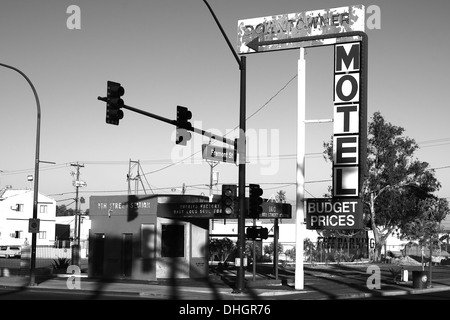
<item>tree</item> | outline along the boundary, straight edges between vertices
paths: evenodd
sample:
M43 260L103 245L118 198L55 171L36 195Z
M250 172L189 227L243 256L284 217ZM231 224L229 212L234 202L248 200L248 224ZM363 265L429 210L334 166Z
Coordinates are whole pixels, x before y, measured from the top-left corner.
M366 164L367 168L363 184L364 217L368 228L373 231L375 244L374 255L374 260L378 262L381 250L389 236L396 230L404 228L407 223L414 220L420 213L420 201L433 197L432 193L440 189L440 184L435 177L434 170L430 169L428 163L420 161L414 157L414 153L419 148L414 139L403 136L404 128L393 125L385 120L380 112L375 112L368 127L367 156ZM324 144L325 149L324 154L326 159L331 161L333 154L332 140Z
M235 250L236 246L233 242L233 241L228 238L224 238L220 239L216 238L214 238L210 240L209 245L209 250L211 261L215 261L214 260L216 256L218 258L220 262L225 262L231 253Z
M66 206L67 205L62 204L64 205L58 206L57 204L56 209L56 216L71 216L75 215L75 210L71 208L68 209Z
M267 254L271 256L273 255L275 251L275 247L274 242L272 242L268 244L270 245L265 245L264 248L264 253ZM280 243L278 243L278 254L282 253L283 251L283 245Z
M420 214L415 219L404 224L404 227L402 231L401 238L411 241L417 240L420 245L426 245L428 241L430 256L431 260L434 245L440 243L439 235L442 231L440 224L445 218L449 211L448 202L446 199L430 198L420 201Z
M277 203L285 203L286 199L286 192L282 190L281 190L277 192L275 199Z
M254 248L255 250L256 256L256 261L260 261L262 256L262 241L246 241L245 244L245 251L244 251L250 261L253 261Z

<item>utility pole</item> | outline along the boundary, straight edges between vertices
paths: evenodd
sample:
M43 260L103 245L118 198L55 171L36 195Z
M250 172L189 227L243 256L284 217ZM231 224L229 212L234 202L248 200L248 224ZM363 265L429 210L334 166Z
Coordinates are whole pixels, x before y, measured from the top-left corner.
M220 162L208 161L207 161L210 166L210 177L209 190L209 194L210 202L212 202L213 192L213 185L215 185L217 184L217 180L215 184L214 181L214 170L213 172L214 167L218 165L219 163Z
M140 161L134 161L130 159L129 162L129 171L127 175L128 185L128 193L130 196L131 192L131 188L130 181L133 180L135 181L135 194L137 195L139 192L139 188L138 181L140 182L143 188L144 194L147 194L145 187L141 178L141 176L139 171L140 167L142 171L142 169L140 165ZM134 178L131 171L135 168L133 167L137 167L137 172L135 177ZM132 167L131 163L134 163Z
M80 235L79 237L80 232L79 232L81 216L79 212L78 213L79 189L80 185L79 178L80 173L79 171L80 167L84 167L84 165L77 162L78 163L72 163L69 165L77 167L76 177L75 184L76 191L75 202L75 218L74 239L74 243L72 246L72 263L70 264L80 266Z

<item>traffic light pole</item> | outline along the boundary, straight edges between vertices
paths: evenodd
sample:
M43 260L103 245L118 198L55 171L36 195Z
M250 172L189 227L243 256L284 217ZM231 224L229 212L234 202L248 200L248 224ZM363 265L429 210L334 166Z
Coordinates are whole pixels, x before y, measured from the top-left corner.
M244 266L245 236L245 196L246 174L246 139L245 135L246 131L246 57L242 55L240 66L240 128L239 137L241 144L239 158L239 170L238 174L239 184L239 216L238 220L239 246L239 256L240 262L237 274L237 285L234 293L242 293L244 290L245 273Z
M236 287L233 293L242 293L244 290L244 279L245 281L244 266L245 234L245 208L246 158L246 143L245 139L246 125L246 56L239 57L231 43L211 7L206 0L204 2L208 8L228 45L239 66L240 72L240 104L239 145L239 171L238 175L239 197L238 237L239 266L237 272L237 276Z

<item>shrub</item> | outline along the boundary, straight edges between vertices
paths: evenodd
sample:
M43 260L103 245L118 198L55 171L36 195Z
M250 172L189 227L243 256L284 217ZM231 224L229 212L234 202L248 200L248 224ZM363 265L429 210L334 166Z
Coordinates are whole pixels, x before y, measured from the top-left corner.
M59 259L54 259L52 263L53 269L67 269L71 264L71 260L67 258L57 258Z

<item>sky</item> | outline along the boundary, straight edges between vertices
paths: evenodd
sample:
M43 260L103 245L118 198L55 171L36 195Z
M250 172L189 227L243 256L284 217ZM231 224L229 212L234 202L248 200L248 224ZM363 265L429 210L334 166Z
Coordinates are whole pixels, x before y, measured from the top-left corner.
M124 104L170 119L176 119L177 105L187 107L193 114L191 122L196 127L233 139L238 137L240 77L238 64L203 0L127 0L16 1L3 0L0 5L0 63L12 66L26 74L36 89L41 107L39 192L56 199L58 205L74 206L76 163L80 164L80 180L87 185L79 188L79 196L86 199L80 210L87 210L90 196L127 194L128 190L140 194L209 194L211 169L217 172L218 180L212 189L214 194L220 194L221 184L238 182L238 166L232 163L219 163L214 166L202 158L201 147L210 139L194 133L186 146L175 145L175 126L126 110L118 127L105 123L106 105L96 97L106 95L107 80L121 83L125 89ZM236 47L238 20L362 4L366 8L375 4L380 10L379 28L366 29L369 44L368 119L378 110L388 123L405 128L404 135L416 140L420 148L415 154L418 159L430 164L442 186L436 195L450 200L450 147L448 85L450 44L448 40L450 2L439 0L422 1L412 0L332 1L314 0L238 0L223 1L208 0L232 45ZM246 166L246 183L260 183L266 198L285 190L288 202L295 204L297 117L297 65L299 49L247 55L246 107L249 162ZM34 188L27 176L34 175L37 113L36 101L30 86L20 73L0 66L1 115L0 120L0 187ZM333 118L333 49L328 46L306 49L306 116L308 120ZM322 158L323 145L333 134L332 123L312 123L306 125L305 197L321 198L331 183L331 164ZM68 28L74 23L71 4L80 8L79 30ZM127 180L127 173L136 178L138 167L141 180Z

